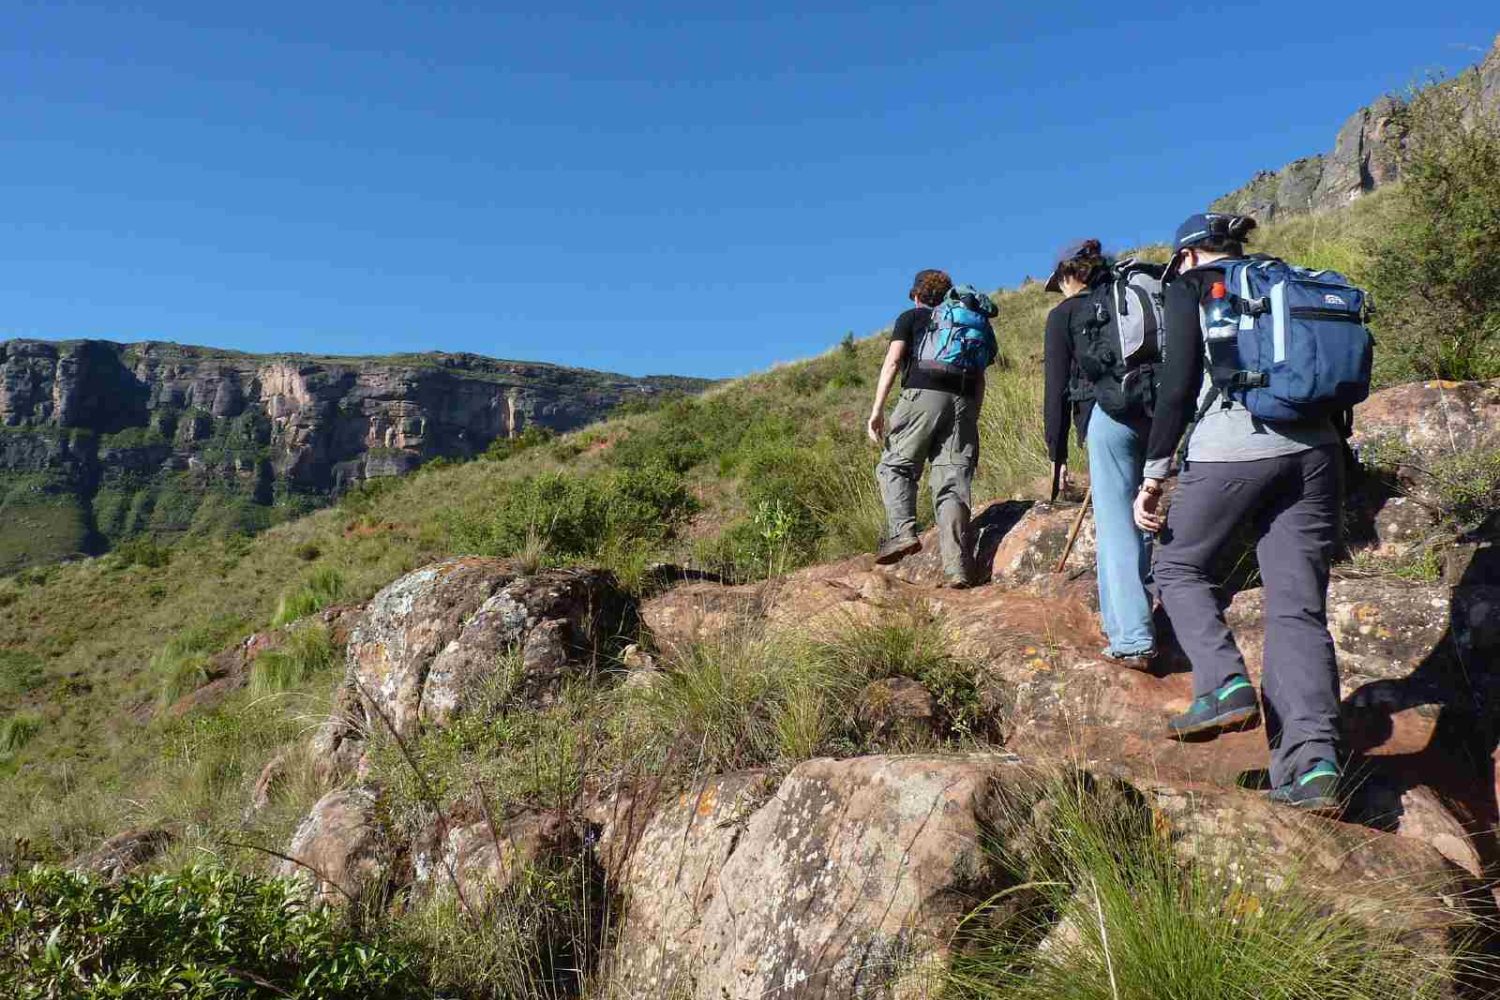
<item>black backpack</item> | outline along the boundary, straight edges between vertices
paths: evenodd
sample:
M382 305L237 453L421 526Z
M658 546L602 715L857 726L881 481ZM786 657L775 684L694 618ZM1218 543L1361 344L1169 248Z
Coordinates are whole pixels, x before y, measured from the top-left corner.
M1108 280L1094 287L1085 303L1087 314L1082 331L1074 331L1073 350L1078 377L1072 395L1075 400L1092 399L1116 420L1128 420L1151 415L1155 396L1155 363L1159 361L1163 313L1162 275L1165 266L1126 259L1113 264Z

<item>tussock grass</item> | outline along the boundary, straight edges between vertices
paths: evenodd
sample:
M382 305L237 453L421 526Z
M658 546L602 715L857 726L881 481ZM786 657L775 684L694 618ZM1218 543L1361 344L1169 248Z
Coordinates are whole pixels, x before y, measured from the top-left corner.
M949 719L946 738L964 738L981 729L976 666L955 656L941 619L922 606L892 611L870 622L853 620L828 626L820 635L768 634L762 630L731 630L674 653L655 682L631 694L624 711L636 726L631 736L642 745L673 748L673 757L695 773L714 773L754 766L786 767L822 754L851 755L871 749L857 719L860 692L871 682L901 676L919 681L930 691Z
M44 721L40 714L32 711L24 711L13 714L0 722L0 763L4 763L16 755L43 729Z
M483 892L483 906L473 913L466 911L451 892L435 892L391 925L397 940L419 958L424 981L440 996L503 1000L565 1000L576 997L597 963L605 943L604 927L607 905L605 891L587 856L576 854L514 872L506 888Z
M283 626L318 612L343 600L349 591L344 575L338 568L331 566L322 566L313 571L301 584L283 594L272 619L272 625Z
M297 688L310 678L328 673L338 663L339 651L335 649L329 629L320 623L311 623L303 627L291 630L282 647L261 653L251 665L249 683L250 694L255 699Z
M1154 1000L1164 997L1240 1000L1247 997L1299 1000L1385 1000L1394 996L1417 998L1447 996L1455 969L1449 960L1416 952L1395 934L1330 912L1326 903L1300 893L1293 877L1279 888L1182 860L1173 848L1170 831L1126 789L1099 785L1077 773L1049 777L1037 798L1018 797L1002 806L990 852L1012 884L972 912L962 928L963 947L950 972L946 996L959 1000Z

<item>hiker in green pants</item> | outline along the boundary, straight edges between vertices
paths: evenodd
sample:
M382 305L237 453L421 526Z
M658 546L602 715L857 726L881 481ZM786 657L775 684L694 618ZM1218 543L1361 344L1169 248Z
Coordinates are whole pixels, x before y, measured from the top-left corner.
M948 275L935 269L918 272L910 294L914 306L897 317L867 426L869 438L884 449L876 471L887 519L886 533L875 558L878 564L892 564L921 549L916 530L916 497L924 463L928 465L946 586L963 589L974 583L968 541L972 478L978 462L978 420L985 384L984 373L997 354L989 319L996 313L992 301L969 287L954 289ZM898 371L902 374L902 390L888 426L884 407Z

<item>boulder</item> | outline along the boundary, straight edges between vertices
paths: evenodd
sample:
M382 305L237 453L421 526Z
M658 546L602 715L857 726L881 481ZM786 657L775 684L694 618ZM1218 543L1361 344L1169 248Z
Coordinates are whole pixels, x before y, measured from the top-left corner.
M308 885L316 902L323 903L359 902L370 895L379 896L385 892L395 853L376 815L376 793L365 786L333 790L320 799L298 827L286 852L290 860L282 861L278 875L301 880Z
M896 746L928 741L938 735L941 724L939 706L930 691L918 681L907 677L893 677L870 682L858 695L855 707L855 719L862 733L871 745Z
M1357 409L1355 432L1350 444L1359 449L1362 459L1383 467L1395 466L1399 477L1419 487L1424 485L1422 472L1447 457L1500 446L1500 379L1483 382L1432 381L1403 384L1374 393Z
M1067 541L1080 510L1079 505L1039 502L1032 505L998 543L991 561L992 581L1005 587L1039 589L1043 592L1053 592L1059 584L1069 578L1092 572L1097 551L1093 516L1085 516L1062 573L1056 573L1058 562L1067 546ZM1092 591L1086 587L1080 593Z
M154 860L163 854L175 839L171 831L163 827L145 827L126 831L109 838L96 849L74 859L68 866L74 870L100 875L111 880L117 879Z
M313 740L320 776L332 783L356 769L368 732L388 726L403 738L414 734L422 723L442 725L482 703L510 701L537 707L553 697L566 677L590 673L604 644L634 629L633 606L606 570L556 569L529 574L506 560L465 557L430 565L401 577L378 593L348 637L346 678L333 712Z
M580 846L574 828L556 813L528 811L515 816L495 820L493 827L488 819L449 828L444 836L437 830L433 830L434 851L416 851L413 866L416 885L438 893L451 892L456 878L466 904L477 908L506 891L520 875L568 852L576 853Z
M701 957L702 916L722 887L722 867L741 839L747 820L775 787L764 772L744 772L707 779L676 796L666 799L650 812L628 848L628 860L616 876L622 892L623 915L618 943L614 946L610 979L626 996L670 996L693 987Z
M845 760L812 760L793 769L770 800L751 816L718 869L716 890L702 900L696 933L688 935L698 972L688 996L712 1000L755 997L887 996L905 970L922 964L927 956L941 954L960 916L990 893L989 875L981 847L978 804L1007 770L1019 776L1020 769L994 758L874 757Z
M741 774L712 779L661 803L648 821L622 873L621 937L614 951L611 981L626 995L741 1000L765 996L890 998L921 995L926 974L945 965L960 921L982 902L995 900L1019 913L1041 901L1012 860L1049 852L1059 811L1049 797L1065 786L1137 810L1146 827L1170 838L1175 851L1253 897L1294 884L1314 900L1425 949L1448 950L1470 924L1479 884L1424 843L1314 817L1270 803L1265 797L1111 767L1061 783L1005 754L814 759L793 768L768 799L764 774ZM1068 928L1033 927L1035 943L1067 939Z

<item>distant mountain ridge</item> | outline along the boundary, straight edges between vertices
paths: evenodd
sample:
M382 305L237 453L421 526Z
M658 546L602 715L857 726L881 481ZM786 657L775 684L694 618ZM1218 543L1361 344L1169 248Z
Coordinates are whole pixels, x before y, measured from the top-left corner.
M80 553L98 552L125 538L141 535L171 536L192 530L253 529L322 504L360 481L407 473L434 457L473 457L498 438L514 436L531 425L563 432L594 422L626 401L704 389L708 380L665 376L639 378L548 364L505 361L469 354L434 353L360 358L289 354L259 355L157 342L123 344L100 340L54 341L0 341L0 573Z
M1220 198L1211 206L1214 210L1247 214L1268 222L1284 216L1333 210L1400 178L1407 137L1404 119L1407 101L1388 94L1354 113L1338 131L1331 151L1299 159L1278 170L1258 172L1246 185ZM1438 86L1460 89L1467 116L1500 119L1500 36L1494 45L1482 61L1454 79Z

